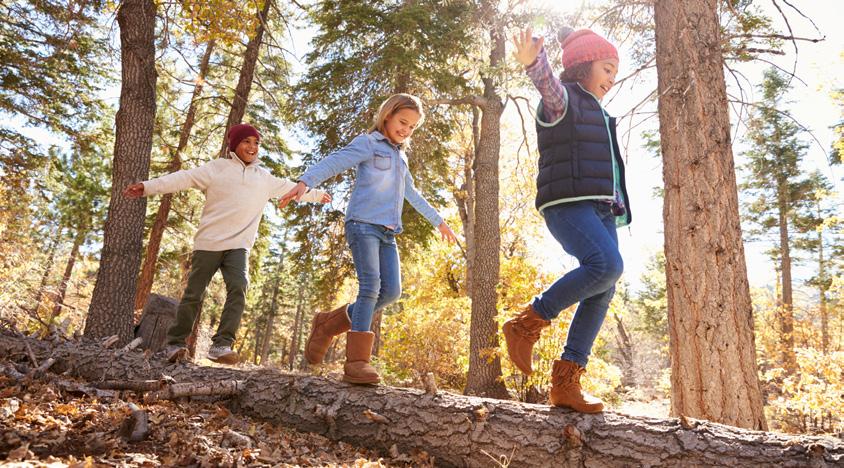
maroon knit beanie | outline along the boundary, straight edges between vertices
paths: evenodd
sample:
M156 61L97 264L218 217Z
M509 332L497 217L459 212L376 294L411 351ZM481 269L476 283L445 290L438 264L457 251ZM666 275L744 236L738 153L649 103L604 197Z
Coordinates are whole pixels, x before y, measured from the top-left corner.
M587 28L574 31L570 28L565 28L559 33L558 38L563 49L562 60L564 68L567 69L578 64L583 63L612 58L619 59L617 49L610 42Z
M238 124L229 128L227 133L228 149L233 152L241 141L246 138L252 136L260 139L260 134L254 127L248 124Z

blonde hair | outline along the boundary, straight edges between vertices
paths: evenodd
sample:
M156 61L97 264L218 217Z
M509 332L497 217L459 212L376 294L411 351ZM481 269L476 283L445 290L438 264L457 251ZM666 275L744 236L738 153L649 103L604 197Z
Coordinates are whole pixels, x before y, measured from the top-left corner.
M417 124L417 129L424 122L425 116L422 106L421 100L417 97L409 94L399 93L391 96L380 105L378 111L374 117L372 124L368 130L370 133L376 130L385 135L385 120L398 111L405 109L411 109L415 111L421 116ZM409 140L403 144L409 145Z

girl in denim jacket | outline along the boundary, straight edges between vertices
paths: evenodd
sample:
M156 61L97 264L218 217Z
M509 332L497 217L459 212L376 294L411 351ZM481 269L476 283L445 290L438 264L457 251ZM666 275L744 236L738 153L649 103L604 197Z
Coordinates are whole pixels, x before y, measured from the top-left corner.
M567 307L579 303L571 323L563 353L553 366L550 399L551 405L568 407L580 412L592 413L603 411L603 402L581 391L580 377L585 370L592 346L603 322L623 267L616 231L617 226L628 225L631 219L630 205L626 190L624 166L617 141L615 119L609 116L599 102L614 84L619 62L617 50L609 41L587 29L576 31L566 28L559 37L563 50L562 60L565 70L559 79L553 75L541 39L533 39L530 28L514 38L516 59L523 65L542 97L536 118L537 140L539 152L536 205L551 233L567 253L577 258L579 267L568 272L534 299L520 314L502 325L510 360L527 375L531 373L532 349L542 330Z
M369 362L375 335L370 331L373 312L398 300L401 292L400 263L395 238L402 230L402 207L405 199L434 226L440 231L442 239L452 242L456 240L454 233L437 212L415 189L404 150L408 147L411 135L424 119L421 102L414 96L406 94L395 94L382 103L369 131L357 136L349 145L330 155L306 171L299 180L298 185L281 198L280 206L285 206L292 198L297 200L308 190L352 167L356 168L356 179L346 214L345 233L352 255L359 283L358 297L353 304L346 304L330 312L323 312L315 315L305 351L305 357L310 364L321 363L334 336L347 332L346 360L343 380L354 384L377 384L381 378Z

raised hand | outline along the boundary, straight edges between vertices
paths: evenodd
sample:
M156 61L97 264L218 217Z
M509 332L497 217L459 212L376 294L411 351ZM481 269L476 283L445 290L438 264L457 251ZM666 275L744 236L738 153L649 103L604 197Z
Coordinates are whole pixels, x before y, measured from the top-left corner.
M450 243L453 243L457 241L457 237L450 227L448 226L446 222L442 222L438 227L438 229L441 234L441 239L446 241Z
M144 195L144 187L143 183L135 183L129 185L123 190L122 194L126 197L132 199L138 198Z
M278 207L281 209L285 208L291 200L300 201L302 196L306 193L308 189L307 185L300 181L296 186L287 193L281 197L278 203Z
M534 39L532 35L532 29L528 28L527 30L522 30L517 34L513 35L512 39L516 49L513 54L517 61L524 66L530 66L536 59L543 47L544 42L544 38Z

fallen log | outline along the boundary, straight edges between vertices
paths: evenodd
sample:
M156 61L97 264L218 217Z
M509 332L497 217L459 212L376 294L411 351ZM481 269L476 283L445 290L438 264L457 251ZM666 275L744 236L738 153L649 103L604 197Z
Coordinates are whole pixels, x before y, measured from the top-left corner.
M146 361L141 353L121 353L92 344L42 342L23 337L0 334L0 356L26 356L25 343L29 342L37 356L52 356L56 361L52 368L58 372L67 371L90 381L159 379L165 373L180 382L199 382L233 380L243 381L242 390L230 400L231 409L252 417L268 420L305 432L319 433L333 439L388 452L394 444L400 451L425 450L443 466L488 466L496 462L515 466L558 466L573 467L596 466L778 466L809 467L840 466L844 461L844 441L830 437L798 436L747 430L692 419L633 417L608 411L598 415L587 415L541 405L457 395L441 391L430 395L420 390L385 387L359 387L320 377L285 373L272 369L247 370Z

